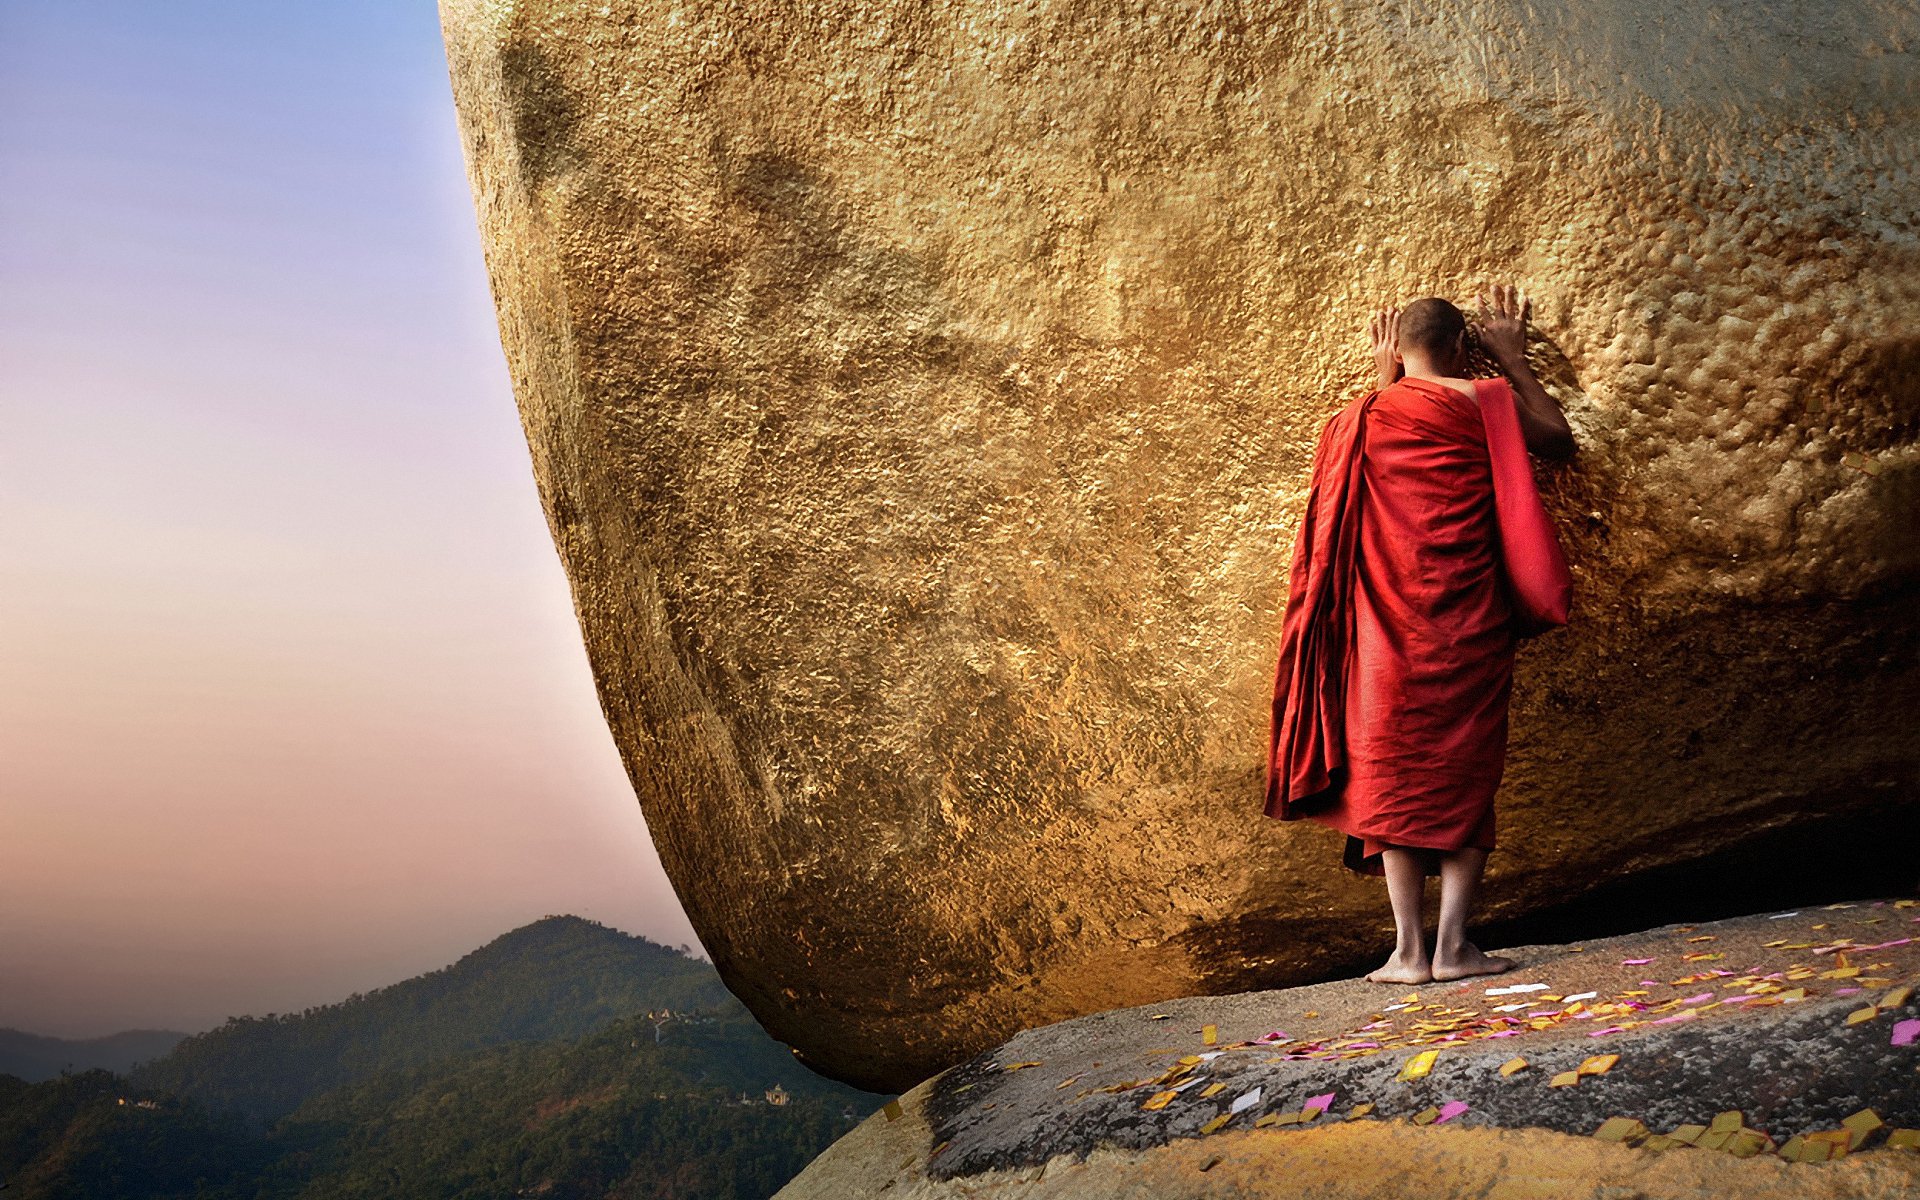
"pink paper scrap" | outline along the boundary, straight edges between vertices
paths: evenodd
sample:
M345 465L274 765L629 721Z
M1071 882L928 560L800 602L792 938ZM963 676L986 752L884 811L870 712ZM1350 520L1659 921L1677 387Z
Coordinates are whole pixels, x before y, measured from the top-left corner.
M1469 1110L1468 1102L1453 1100L1442 1104L1439 1109L1439 1114L1434 1123L1443 1123Z
M1722 1001L1723 1004L1738 1004L1748 1002L1757 999L1759 995L1738 995L1740 996L1729 997Z
M1920 1038L1920 1019L1908 1019L1896 1022L1892 1029L1891 1044L1897 1046L1905 1046L1914 1044L1916 1038Z
M1860 993L1863 989L1856 986L1849 986L1836 988L1833 994L1838 995L1847 995Z
M1710 991L1684 999L1681 1003L1688 1004L1695 1004L1710 1000L1713 998L1714 993Z
M1635 959L1630 959L1622 960L1621 965L1643 965L1651 963L1656 960L1652 958L1639 958Z
M1330 1106L1334 1099L1336 1093L1327 1093L1307 1099L1303 1107L1303 1111L1310 1111L1317 1110L1324 1113Z
M1652 1023L1659 1024L1672 1023L1689 1020L1697 1019L1698 1015L1697 1010L1688 1010L1667 1017L1655 1019Z
M1608 1034L1624 1031L1626 1027L1616 1025L1593 1031L1588 1032L1588 1037L1596 1037Z

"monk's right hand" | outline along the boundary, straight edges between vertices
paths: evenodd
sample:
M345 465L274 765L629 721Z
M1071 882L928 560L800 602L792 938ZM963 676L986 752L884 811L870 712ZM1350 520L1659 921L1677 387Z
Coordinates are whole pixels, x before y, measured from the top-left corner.
M1525 325L1531 310L1531 302L1514 285L1493 285L1480 296L1481 315L1475 333L1478 341L1501 366L1509 370L1525 365Z
M1404 369L1398 357L1398 338L1397 329L1400 313L1398 307L1387 307L1376 310L1369 323L1369 333L1376 370L1376 388L1384 388L1395 382L1401 375Z

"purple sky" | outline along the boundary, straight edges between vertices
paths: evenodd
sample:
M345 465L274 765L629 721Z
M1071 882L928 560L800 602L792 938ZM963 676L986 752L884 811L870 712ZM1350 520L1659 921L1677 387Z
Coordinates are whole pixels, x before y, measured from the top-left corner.
M0 0L0 953L0 1025L72 1037L145 1026L199 1031L235 1014L298 1010L438 967L502 932L550 913L573 912L671 944L698 945L658 862L600 714L509 391L457 139L436 15L431 0L328 0L327 4L128 0Z

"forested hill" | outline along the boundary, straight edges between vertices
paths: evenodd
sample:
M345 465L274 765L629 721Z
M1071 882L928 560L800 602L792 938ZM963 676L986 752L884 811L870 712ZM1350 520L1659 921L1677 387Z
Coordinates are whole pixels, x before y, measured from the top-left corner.
M509 932L444 969L301 1013L231 1018L219 1028L185 1039L168 1055L135 1070L131 1083L198 1100L212 1110L231 1110L265 1123L292 1111L311 1096L393 1069L413 1067L489 1045L579 1038L617 1019L653 1010L689 1011L714 1007L731 998L711 965L672 948L577 917L558 915Z
M0 1076L0 1183L21 1200L439 1200L603 1200L611 1196L675 1200L764 1200L886 1099L815 1076L761 1030L737 999L659 1021L641 1015L620 1019L581 1039L492 1045L409 1067L384 1069L308 1101L266 1130L249 1129L239 1117L210 1112L197 1101L131 1085L102 1070L30 1084Z
M153 1060L170 1051L188 1035L176 1031L135 1030L89 1039L67 1039L38 1035L11 1029L0 1029L0 1073L31 1082L50 1079L64 1070L81 1071L97 1068L124 1073L140 1062Z

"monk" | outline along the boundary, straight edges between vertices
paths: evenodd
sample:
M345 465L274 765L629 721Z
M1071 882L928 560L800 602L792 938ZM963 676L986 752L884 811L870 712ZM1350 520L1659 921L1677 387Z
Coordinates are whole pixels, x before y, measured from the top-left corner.
M1526 362L1524 330L1532 306L1510 285L1497 285L1482 295L1478 328L1445 299L1429 298L1375 313L1370 327L1377 386L1328 420L1316 450L1307 508L1296 540L1275 687L1265 813L1282 820L1309 818L1347 833L1343 863L1358 874L1385 877L1397 932L1395 950L1370 981L1418 983L1502 972L1514 961L1483 953L1465 938L1465 923L1494 838L1494 795L1504 770L1513 657L1518 641L1566 623L1571 595L1569 572L1533 481L1528 454L1564 459L1575 450L1571 429ZM1424 947L1423 892L1430 874L1441 880L1440 909L1432 954ZM1469 350L1476 342L1498 365L1505 378L1470 379Z

